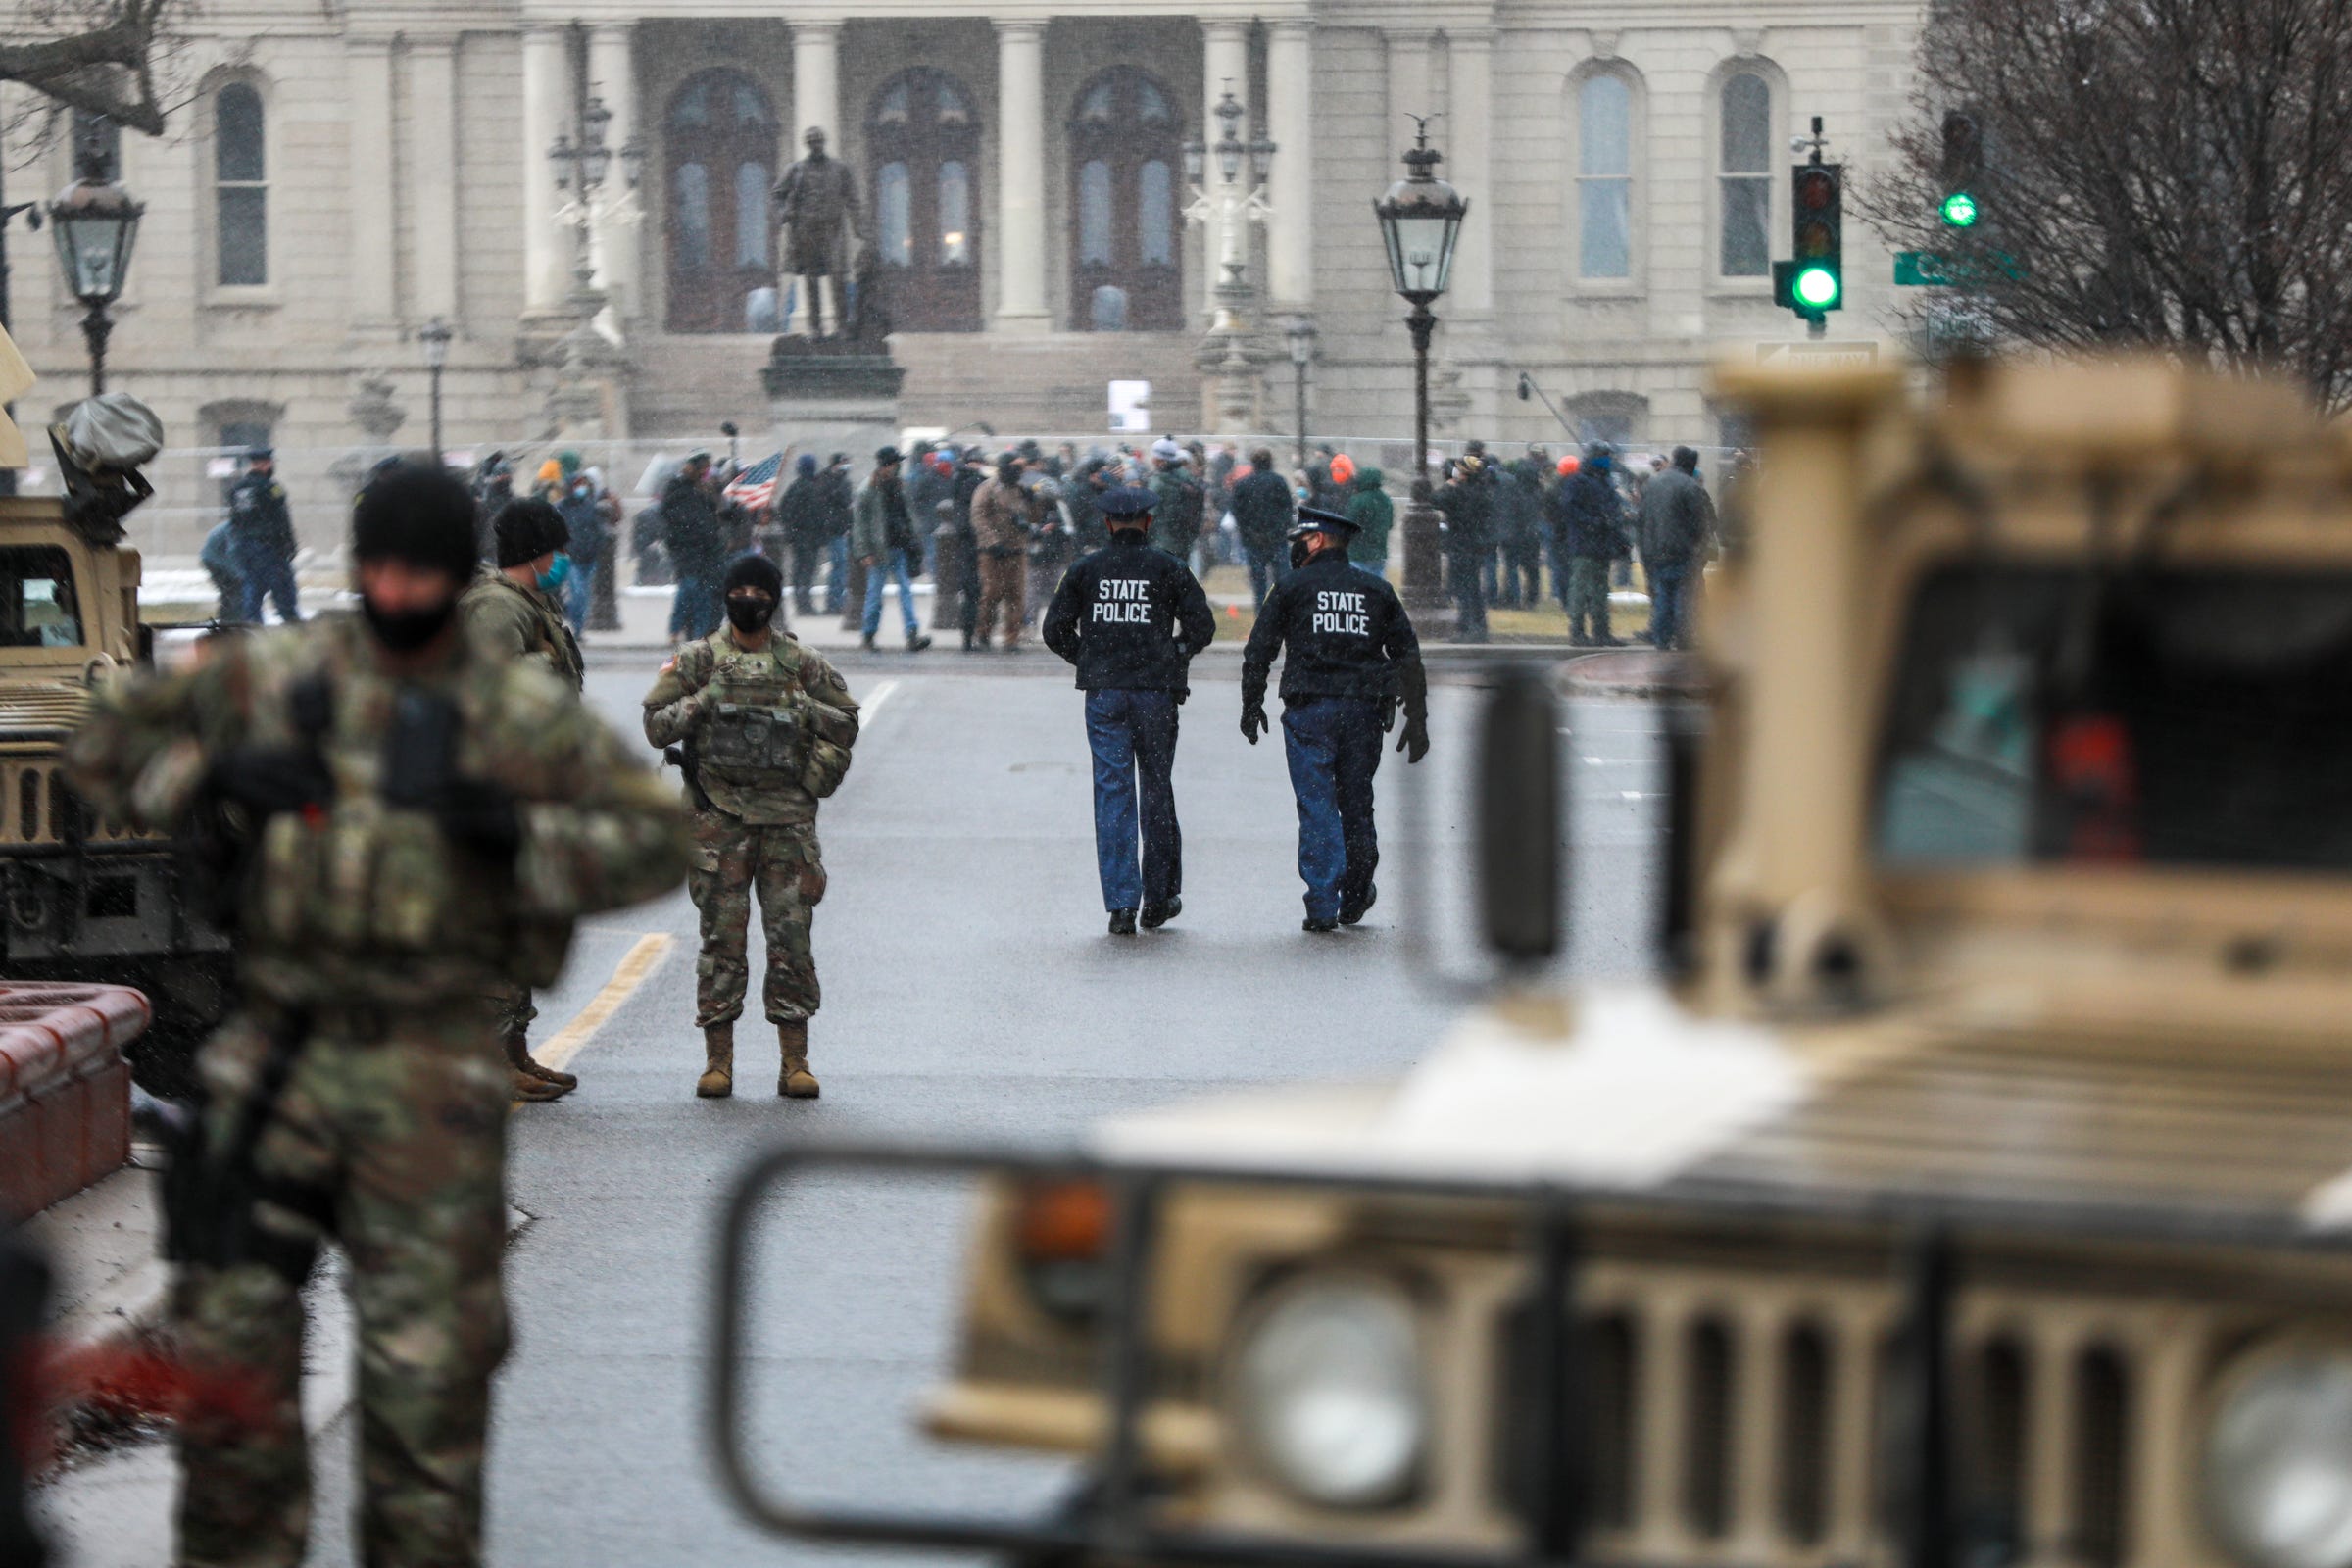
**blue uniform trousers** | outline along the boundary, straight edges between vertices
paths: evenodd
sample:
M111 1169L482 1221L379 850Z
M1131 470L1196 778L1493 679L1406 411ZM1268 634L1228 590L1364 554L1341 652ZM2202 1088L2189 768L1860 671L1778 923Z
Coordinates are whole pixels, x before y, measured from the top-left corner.
M1310 919L1337 918L1344 899L1358 903L1372 883L1379 857L1374 811L1374 778L1381 757L1380 704L1372 699L1317 697L1287 705L1282 723L1299 825L1298 867L1306 888L1303 904Z
M239 549L234 557L243 587L242 618L248 622L261 623L265 599L273 601L282 620L290 624L300 619L297 588L292 560L268 549Z
M1171 778L1179 726L1177 695L1169 691L1109 689L1087 693L1085 717L1094 762L1095 826L1100 876L1105 910L1137 909L1143 904L1165 904L1182 893L1182 850ZM1141 854L1139 870L1139 794Z

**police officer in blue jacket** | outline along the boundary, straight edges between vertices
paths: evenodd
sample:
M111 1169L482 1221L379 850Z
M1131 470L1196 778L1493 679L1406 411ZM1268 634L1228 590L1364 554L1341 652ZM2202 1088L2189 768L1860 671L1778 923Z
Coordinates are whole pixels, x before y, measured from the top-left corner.
M1077 668L1076 685L1087 693L1086 717L1094 763L1096 840L1102 889L1112 935L1130 935L1164 924L1181 912L1181 837L1170 779L1178 733L1178 708L1189 692L1189 661L1213 639L1216 623L1202 588L1185 564L1148 543L1154 499L1150 492L1129 488L1102 493L1095 503L1109 530L1109 543L1082 559L1062 577L1041 628L1046 645Z
M1396 748L1417 763L1428 752L1426 676L1415 634L1397 595L1384 578L1349 564L1346 548L1359 527L1340 514L1302 506L1289 537L1293 571L1267 594L1244 653L1242 732L1252 745L1270 728L1264 707L1270 665L1282 654L1285 743L1299 823L1298 869L1306 886L1304 931L1321 933L1359 922L1378 897L1373 875L1379 859L1372 782L1380 761L1382 737L1400 703L1406 720Z

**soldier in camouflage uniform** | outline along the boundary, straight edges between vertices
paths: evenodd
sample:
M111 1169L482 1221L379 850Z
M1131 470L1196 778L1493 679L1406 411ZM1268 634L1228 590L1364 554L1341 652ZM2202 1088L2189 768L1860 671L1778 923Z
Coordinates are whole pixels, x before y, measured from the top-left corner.
M748 556L735 562L723 579L728 625L673 656L644 700L646 738L657 747L683 746L697 850L688 887L702 916L696 1021L706 1034L707 1063L696 1090L705 1099L731 1095L734 1022L741 1015L748 984L746 942L753 890L758 889L766 937L765 1013L778 1029L782 1057L778 1094L814 1099L820 1090L808 1062L808 1023L821 1003L810 943L812 911L827 887L815 826L819 800L831 794L846 773L858 725L858 705L827 661L771 626L782 589L779 570L763 557Z
M300 1397L304 1323L299 1288L321 1239L339 1241L348 1260L359 1334L360 1559L377 1568L462 1568L481 1562L482 1462L492 1374L509 1343L499 1267L508 1225L502 1171L509 1086L480 999L512 976L551 983L579 916L659 896L676 884L692 852L681 815L656 778L546 670L482 657L458 630L456 601L475 563L472 505L460 481L422 461L375 477L354 507L353 551L364 614L214 644L194 670L105 688L68 749L70 778L101 811L158 831L220 825L231 843L243 1007L201 1053L203 1139L174 1176L241 1170L240 1201L217 1204L174 1288L179 1353L201 1397L182 1415L178 1563L184 1568L294 1568L304 1557L311 1493Z
M460 613L467 634L484 654L507 661L526 661L545 666L576 695L583 689L584 667L578 645L561 607L561 594L569 571L569 530L561 514L545 500L529 498L509 501L494 517L492 527L496 565L482 565L460 601ZM529 1055L527 1032L537 1013L528 985L510 984L494 996L499 1030L512 1072L514 1098L537 1102L559 1099L578 1085L575 1075L545 1066Z

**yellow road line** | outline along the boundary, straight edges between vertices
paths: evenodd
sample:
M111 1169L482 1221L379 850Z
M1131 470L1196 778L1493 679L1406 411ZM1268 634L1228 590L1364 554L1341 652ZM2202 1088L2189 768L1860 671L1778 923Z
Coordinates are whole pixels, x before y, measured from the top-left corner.
M641 936L626 953L612 976L591 1001L559 1034L534 1050L535 1058L549 1067L562 1068L580 1051L611 1016L618 1010L666 956L674 942L671 934L654 933Z

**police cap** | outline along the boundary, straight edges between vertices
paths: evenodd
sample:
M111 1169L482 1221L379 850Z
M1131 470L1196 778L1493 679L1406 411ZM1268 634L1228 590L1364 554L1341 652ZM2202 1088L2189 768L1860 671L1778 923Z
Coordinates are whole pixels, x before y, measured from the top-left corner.
M1334 533L1349 539L1362 531L1360 525L1345 514L1314 507L1302 506L1298 509L1296 522L1287 537L1295 540L1316 533Z
M1156 498L1149 490L1133 487L1121 487L1105 491L1095 500L1097 509L1104 517L1120 519L1150 516L1156 504Z
M244 455L246 461L250 463L273 461L273 450L268 445L256 445L248 448Z

